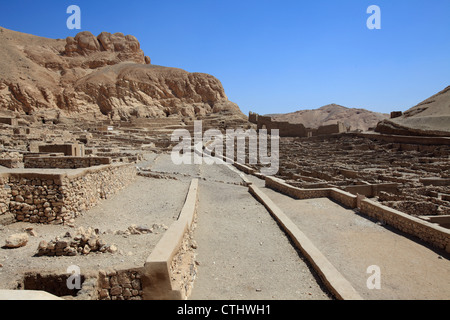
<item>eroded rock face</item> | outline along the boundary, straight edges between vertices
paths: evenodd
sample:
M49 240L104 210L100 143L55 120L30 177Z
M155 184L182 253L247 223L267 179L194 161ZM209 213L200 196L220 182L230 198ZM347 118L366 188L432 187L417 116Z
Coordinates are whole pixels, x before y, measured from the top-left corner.
M94 114L99 117L126 120L132 117L166 117L172 115L191 117L219 112L226 112L245 117L237 105L229 101L219 80L208 74L192 73L179 69L152 65L149 57L144 55L139 42L134 36L115 33L103 32L96 37L91 32L85 31L66 39L53 40L20 33L1 28L0 39L0 108L28 114L33 114L57 111L61 117L68 116L74 117L78 114Z
M408 110L401 115L391 119L384 120L377 125L376 131L385 134L423 136L450 136L450 85L441 91Z
M112 34L107 32L103 32L96 37L89 31L79 32L74 38L69 36L66 40L66 43L64 55L68 57L76 57L81 56L89 58L90 56L95 55L98 61L104 61L104 64L96 67L98 67L111 64L111 57L104 54L103 57L99 57L99 53L115 53L114 57L117 59L116 63L124 61L133 61L137 63L148 64L143 52L140 47L139 41L133 35L125 35L121 33Z

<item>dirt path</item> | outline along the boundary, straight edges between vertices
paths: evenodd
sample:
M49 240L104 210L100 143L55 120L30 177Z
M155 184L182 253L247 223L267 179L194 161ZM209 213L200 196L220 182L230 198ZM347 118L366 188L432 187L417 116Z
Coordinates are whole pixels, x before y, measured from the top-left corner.
M263 188L264 182L254 177L250 177L284 212L306 235L314 244L352 285L364 299L405 299L409 300L420 299L450 299L450 261L445 253L433 250L428 247L356 213L352 209L347 209L326 198L302 200L295 200L269 189ZM381 289L368 289L367 280L373 273L367 273L367 267L375 265L380 268Z
M257 202L248 192L246 187L236 185L242 181L239 175L222 165L201 166L201 176L207 178L199 183L199 201L197 213L197 227L194 233L194 237L198 245L197 252L197 259L200 263L192 294L190 300L239 300L274 299L281 300L312 299L318 300L329 299L308 267L264 207Z

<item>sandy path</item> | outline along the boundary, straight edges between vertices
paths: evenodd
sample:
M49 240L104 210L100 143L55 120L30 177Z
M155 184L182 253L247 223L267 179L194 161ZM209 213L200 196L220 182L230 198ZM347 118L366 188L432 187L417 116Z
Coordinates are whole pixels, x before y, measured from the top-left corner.
M433 250L428 247L356 213L352 210L344 208L336 203L326 198L302 200L296 200L278 193L272 190L260 187L308 237L314 244L353 286L364 299L444 299L450 299L450 262L444 253ZM372 274L367 273L367 268L372 265L380 266L381 276L381 289L368 289L367 280ZM261 181L256 182L261 185Z
M308 267L264 207L257 202L248 192L246 187L238 186L232 183L241 183L241 178L223 165L201 166L202 177L208 177L207 180L201 180L199 186L199 200L197 222L197 227L193 235L198 245L197 260L200 262L191 300L242 300L272 299L285 300L308 299L330 299L320 286ZM215 178L210 182L209 177Z

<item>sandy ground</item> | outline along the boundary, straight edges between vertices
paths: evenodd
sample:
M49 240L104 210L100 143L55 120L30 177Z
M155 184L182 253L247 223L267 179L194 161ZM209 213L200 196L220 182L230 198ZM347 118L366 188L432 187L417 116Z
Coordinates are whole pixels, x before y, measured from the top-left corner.
M381 299L385 300L396 299L413 300L417 299L432 300L446 300L450 298L450 262L448 258L448 254L431 248L404 235L341 206L326 198L302 200L296 200L273 191L262 187L264 183L258 179L250 177L288 216L353 286L364 299ZM367 280L374 273L367 273L367 267L375 265L380 268L381 289L368 289Z

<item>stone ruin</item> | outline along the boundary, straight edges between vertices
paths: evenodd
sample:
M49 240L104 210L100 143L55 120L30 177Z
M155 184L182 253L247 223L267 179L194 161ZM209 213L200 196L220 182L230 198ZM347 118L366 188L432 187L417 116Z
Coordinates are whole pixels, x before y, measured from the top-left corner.
M273 120L271 116L262 116L255 113L250 112L249 117L249 122L256 124L258 130L265 129L269 132L274 129L279 130L280 137L309 137L325 135L344 133L349 131L349 128L346 128L344 124L340 122L335 123L337 124L324 125L317 128L306 128L303 124L299 123L292 123L285 121L279 121Z
M92 252L96 252L105 253L105 252L114 253L119 249L114 245L108 245L100 236L98 229L89 228L85 230L81 226L73 237L68 231L63 237L56 237L55 239L48 242L44 240L40 242L37 252L37 256L74 256L78 254L87 255Z
M0 155L0 195L0 225L21 222L73 226L76 219L85 211L124 188L138 176L135 163L143 159L143 152L169 152L174 145L169 136L177 127L193 132L195 118L135 119L128 121L83 122L75 124L33 123L25 116L12 121L1 122L0 130L3 149ZM450 213L450 169L449 164L450 148L445 139L436 138L431 141L412 138L408 140L360 133L350 133L340 124L310 130L302 126L281 122L277 123L255 114L250 114L250 122L228 121L219 116L210 115L203 117L203 129L216 128L223 130L229 127L280 129L280 169L276 177L283 179L290 185L304 189L335 188L369 199L414 216L448 228ZM98 270L93 277L84 276L83 289L75 294L77 298L102 299L144 299L143 269L138 268L116 270ZM42 241L36 249L36 257L87 256L95 254L113 254L120 250L115 244L106 243L97 229L89 228ZM55 281L60 281L65 276L54 274L50 275L31 273L24 276L24 287L29 288L45 288ZM116 234L131 235L144 234L161 227L147 228L135 225ZM18 246L27 246L25 238L17 237ZM170 267L175 270L180 264L178 255ZM183 248L191 248L190 241L183 241ZM187 284L190 280L187 274L181 281ZM248 165L257 170L261 168L257 165Z

